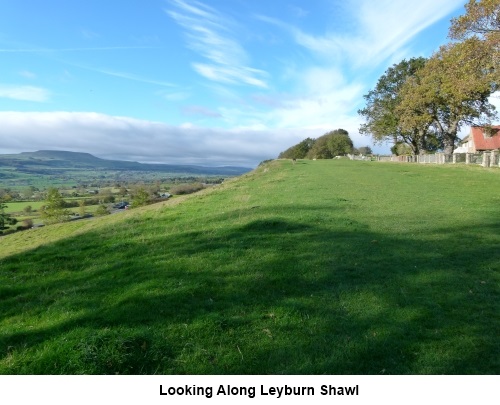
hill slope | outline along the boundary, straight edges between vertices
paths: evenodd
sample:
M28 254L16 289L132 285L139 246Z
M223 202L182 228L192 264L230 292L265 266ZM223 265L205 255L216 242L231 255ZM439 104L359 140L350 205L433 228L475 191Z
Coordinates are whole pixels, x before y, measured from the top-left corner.
M0 373L19 374L131 373L140 374L498 374L500 370L499 327L500 298L499 283L500 259L499 212L498 197L491 190L500 189L500 171L477 168L424 166L344 161L276 161L218 187L186 198L91 221L80 221L9 235L0 239Z
M215 167L210 167L191 165L147 164L135 162L120 161L101 159L87 153L83 153L64 151L43 150L35 152L24 152L19 154L5 155L0 155L0 167L9 168L14 168L21 173L44 174L50 174L50 170L71 169L107 170L124 171L145 171L169 173L202 174L200 175L239 175L249 171L249 168L229 166Z

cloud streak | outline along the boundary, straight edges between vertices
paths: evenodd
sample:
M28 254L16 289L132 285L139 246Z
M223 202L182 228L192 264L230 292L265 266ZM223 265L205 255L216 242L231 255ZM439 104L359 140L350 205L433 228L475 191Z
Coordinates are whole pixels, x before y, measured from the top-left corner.
M123 79L127 80L156 85L164 87L175 87L177 86L169 82L147 78L142 76L130 73L125 72L121 72L109 69L103 68L96 68L89 66L81 64L68 62L65 61L64 63L71 66L105 75Z
M13 85L0 84L0 98L6 98L14 100L24 101L41 102L45 102L49 100L50 96L50 92L43 88L33 86Z
M422 0L417 3L407 2L396 0L381 0L376 2L364 0L350 1L342 7L342 11L346 15L342 18L352 20L352 26L357 27L355 32L332 32L325 30L324 34L311 34L278 19L262 15L256 15L257 19L277 26L288 32L293 38L297 44L308 50L314 55L330 61L335 61L348 59L352 67L360 68L368 65L373 66L381 63L392 55L401 51L413 37L444 17L463 4L463 0L443 0L439 2L432 0Z
M104 47L85 47L63 48L44 48L40 47L22 48L0 48L0 53L46 53L69 52L79 52L102 51L127 50L150 49L159 49L159 47L149 46L106 46Z
M186 106L182 108L182 110L183 114L188 115L199 115L211 118L218 118L223 116L218 112L209 108L197 105L189 105L191 106Z
M233 21L216 10L202 3L179 0L172 0L172 4L177 10L166 10L167 14L184 29L188 47L208 61L204 63L192 63L193 69L202 76L212 81L228 84L244 84L264 88L268 87L266 80L267 75L265 71L248 66L249 56L238 41L234 39L235 36L230 27L236 25Z
M34 73L30 71L26 70L23 70L18 72L18 74L24 78L27 79L31 80L36 79L37 75Z

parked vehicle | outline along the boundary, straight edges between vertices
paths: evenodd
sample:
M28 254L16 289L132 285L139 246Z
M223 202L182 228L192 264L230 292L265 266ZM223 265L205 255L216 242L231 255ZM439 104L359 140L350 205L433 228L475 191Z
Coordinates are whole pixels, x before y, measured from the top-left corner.
M126 209L129 205L129 203L124 201L123 201L119 203L118 203L113 206L113 208L118 209Z

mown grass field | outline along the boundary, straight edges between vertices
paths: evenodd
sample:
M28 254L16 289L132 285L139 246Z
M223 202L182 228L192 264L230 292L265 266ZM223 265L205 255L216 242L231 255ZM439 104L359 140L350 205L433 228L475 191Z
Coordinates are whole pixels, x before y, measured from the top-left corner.
M4 234L8 234L10 229L15 230L24 220L29 219L33 221L33 224L39 225L44 223L39 211L42 206L46 205L46 201L26 201L22 202L11 202L4 204L6 205L5 212L9 214L19 221L15 224L6 227ZM90 214L95 214L99 207L98 203L97 205L91 205L85 206L85 213ZM66 210L70 213L79 213L80 211L79 207L72 207ZM31 212L27 213L23 210L27 206L31 206L32 210ZM69 198L64 200L70 200ZM0 235L2 235L1 230Z
M500 373L500 170L482 168L341 161L275 161L225 184L194 195L108 217L50 226L0 238L0 373L9 374L494 374Z
M41 208L44 204L47 204L43 201L26 201L22 202L10 202L6 204L6 207L5 212L10 214L23 212L23 209L28 206L31 206L33 210L37 210Z

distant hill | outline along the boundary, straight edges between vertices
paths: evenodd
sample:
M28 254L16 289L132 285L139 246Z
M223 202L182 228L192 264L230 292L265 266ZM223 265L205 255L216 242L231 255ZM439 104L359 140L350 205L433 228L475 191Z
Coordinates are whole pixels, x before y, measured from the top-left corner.
M188 165L154 164L147 164L136 162L126 161L108 160L99 158L87 153L64 151L43 150L34 152L23 152L19 154L14 154L0 155L0 167L7 168L14 168L19 172L34 174L48 174L50 169L59 170L63 169L74 170L101 170L152 172L173 173L199 175L237 176L252 170L251 168L231 166L210 167L206 166Z

